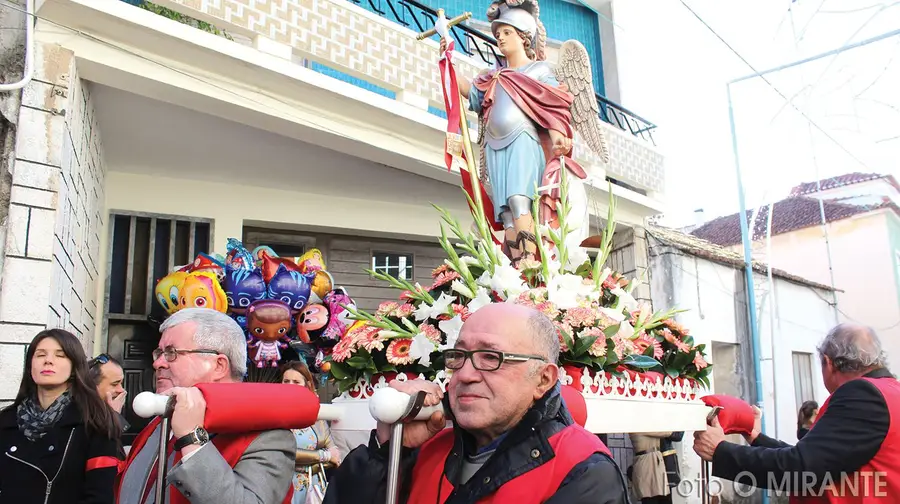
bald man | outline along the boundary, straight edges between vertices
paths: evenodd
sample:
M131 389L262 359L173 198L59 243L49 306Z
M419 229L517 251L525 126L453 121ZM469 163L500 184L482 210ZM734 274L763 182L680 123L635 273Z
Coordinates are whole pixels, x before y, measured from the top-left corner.
M391 386L406 393L429 392L425 405L443 404L452 414L453 428L447 428L443 413L435 413L430 420L407 423L404 428L400 502L412 504L494 502L520 504L539 503L562 504L627 504L625 481L607 449L599 439L574 423L559 394L557 359L560 351L556 327L543 314L517 304L489 304L468 317L453 348L443 352L445 366L453 372L445 395L437 385L427 381L391 382ZM325 497L325 504L381 503L385 501L388 441L391 427L380 423L371 435L368 446L360 446L350 453L332 480Z
M831 395L822 406L811 430L794 447L760 434L760 418L747 438L750 447L724 441L724 434L717 424L705 431L695 433L694 450L705 460L713 462L713 476L772 490L790 490L792 502L836 503L841 502L900 503L900 384L886 367L886 358L877 335L871 328L853 324L841 324L831 330L818 349L824 384Z

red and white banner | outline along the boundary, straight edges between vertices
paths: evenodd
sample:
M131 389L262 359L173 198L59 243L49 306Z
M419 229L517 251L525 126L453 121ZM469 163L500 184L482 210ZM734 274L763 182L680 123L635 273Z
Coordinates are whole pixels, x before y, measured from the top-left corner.
M462 163L461 167L465 165L465 151L461 137L460 118L462 114L458 84L455 69L452 63L452 55L455 45L455 41L449 40L446 50L440 57L439 64L446 113L448 118L447 129L447 137L445 141L445 161L449 171L451 172L455 156L459 158Z

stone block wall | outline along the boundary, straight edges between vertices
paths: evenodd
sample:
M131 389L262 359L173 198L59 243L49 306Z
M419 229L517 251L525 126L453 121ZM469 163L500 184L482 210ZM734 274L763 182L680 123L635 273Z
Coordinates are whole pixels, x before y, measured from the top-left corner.
M300 57L317 62L401 95L415 95L437 107L444 107L437 63L437 47L434 41L417 41L412 30L343 0L158 0L157 3L195 18L210 22L221 29L253 38L258 37L273 40L291 48ZM610 146L610 164L605 164L580 141L576 140L574 156L578 161L604 170L612 177L644 190L659 193L664 191L663 157L655 147L646 141L603 122ZM454 61L460 75L470 79L484 67L485 63L461 56ZM448 12L446 16L451 17L459 13Z
M96 301L96 281L101 263L99 256L99 234L103 224L105 166L97 121L94 115L89 85L78 78L72 52L54 45L37 44L35 79L23 90L12 170L12 183L3 269L0 273L0 402L12 399L21 376L25 347L35 334L48 327L64 328L80 338L88 355L93 349Z

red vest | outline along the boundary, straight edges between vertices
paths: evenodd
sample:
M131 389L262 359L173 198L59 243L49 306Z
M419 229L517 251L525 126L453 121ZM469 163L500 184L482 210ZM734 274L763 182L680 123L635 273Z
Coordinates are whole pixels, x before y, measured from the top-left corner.
M822 482L816 482L812 491L816 496L791 497L790 504L837 504L841 503L854 504L883 504L900 502L900 381L890 377L883 378L860 378L870 382L881 392L887 405L890 418L890 425L886 436L879 450L872 459L855 473L835 480L828 490L821 492ZM830 397L819 410L818 419L827 411ZM802 490L802 478L799 484Z
M597 436L576 425L570 425L548 439L555 456L545 463L507 482L490 495L480 500L480 504L497 503L514 503L525 504L549 500L557 491L563 480L576 465L588 458L591 454L599 452L610 456L608 449ZM408 504L432 504L445 501L453 491L453 486L443 473L446 459L452 449L454 442L453 429L445 429L421 447L412 475L412 486Z
M217 435L212 439L212 443L220 453L227 463L233 468L249 446L258 436L258 431L240 435ZM119 502L120 485L132 461L145 446L148 440L160 422L160 418L156 417L140 432L133 443L128 456L118 475L115 487L115 504ZM169 504L191 504L177 489L171 487L169 497ZM289 482L289 490L282 504L290 504L293 496L293 485ZM175 464L182 458L179 451L175 456ZM169 454L173 448L173 443L169 442ZM157 452L159 447L147 447ZM156 475L155 467L151 474Z

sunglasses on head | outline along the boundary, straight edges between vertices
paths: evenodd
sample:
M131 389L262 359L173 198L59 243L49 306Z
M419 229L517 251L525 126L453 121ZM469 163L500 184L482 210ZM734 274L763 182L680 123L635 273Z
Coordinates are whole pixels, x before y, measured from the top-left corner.
M107 353L103 353L94 358L89 361L89 368L93 368L98 365L102 365L110 362L111 357Z

